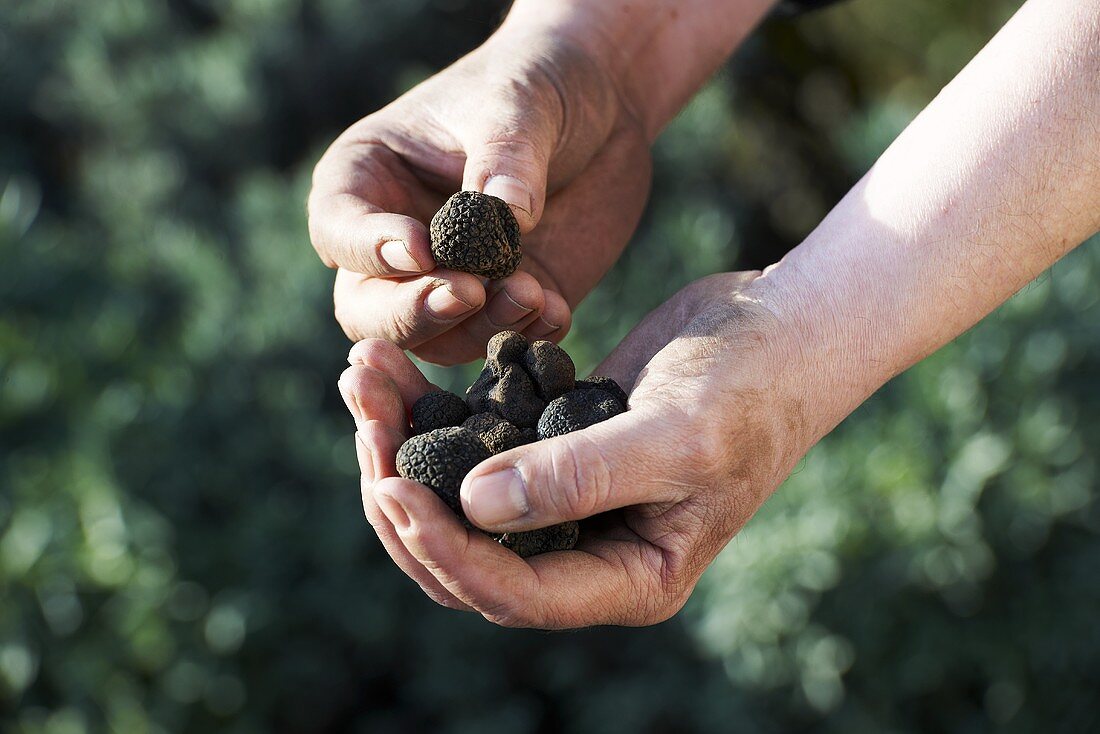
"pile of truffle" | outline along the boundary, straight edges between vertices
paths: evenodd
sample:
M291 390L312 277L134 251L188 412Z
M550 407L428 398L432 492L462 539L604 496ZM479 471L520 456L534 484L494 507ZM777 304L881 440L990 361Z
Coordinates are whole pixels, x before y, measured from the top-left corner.
M498 334L489 341L485 366L476 381L467 389L465 399L447 391L428 392L415 403L411 412L413 435L401 446L396 459L399 475L428 485L468 526L458 494L464 476L487 457L524 444L577 431L608 419L627 410L627 395L613 379L593 376L577 382L573 362L565 351L547 340L530 343L523 335L509 330ZM571 549L577 542L580 528L576 522L568 522L542 529L494 536L501 544L524 557L550 551Z

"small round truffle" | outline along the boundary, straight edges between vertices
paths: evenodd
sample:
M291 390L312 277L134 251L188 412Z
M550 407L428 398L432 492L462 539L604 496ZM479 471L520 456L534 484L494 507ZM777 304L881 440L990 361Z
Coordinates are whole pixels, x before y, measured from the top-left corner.
M508 363L521 363L528 348L528 340L520 333L513 331L504 331L496 334L488 341L486 362L495 362L500 365Z
M435 215L430 224L431 247L434 259L442 267L465 272L493 279L502 279L515 271L522 257L519 226L507 204L499 198L472 191L460 191L449 198Z
M582 389L569 392L551 402L540 417L537 427L539 439L546 439L581 430L626 411L617 398L610 393L599 389Z
M469 418L463 423L463 427L476 433L492 454L500 453L525 443L525 433L509 422L493 413L481 413Z
M576 381L574 389L580 390L585 389L598 389L606 391L616 397L622 405L624 409L628 407L628 397L625 391L614 379L608 377L592 375L582 380Z
M508 421L502 420L488 430L478 434L482 441L491 453L495 455L524 444L524 433Z
M434 391L421 396L414 404L411 411L413 432L418 434L441 428L460 425L469 415L469 409L464 399L453 393L444 391Z
M498 539L501 545L512 550L520 556L525 558L542 553L573 549L579 538L579 524L573 520L560 524L535 530L511 533L505 533Z
M574 389L575 377L575 366L568 354L556 344L542 339L531 344L524 355L523 362L524 368L530 376L540 397L547 402L551 401Z
M491 456L488 449L476 434L462 427L447 427L414 436L404 442L397 453L396 464L399 476L422 483L431 489L461 518L465 521L459 497L459 492L463 478L478 464Z
M500 378L489 392L489 402L493 411L514 425L521 428L533 426L537 424L546 404L537 394L529 376L519 365L505 364L502 369Z

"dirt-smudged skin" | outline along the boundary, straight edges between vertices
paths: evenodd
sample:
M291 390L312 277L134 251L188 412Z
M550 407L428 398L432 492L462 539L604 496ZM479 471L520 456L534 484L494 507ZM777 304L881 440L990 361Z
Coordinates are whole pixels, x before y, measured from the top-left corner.
M507 204L499 198L472 191L460 191L449 198L435 215L430 224L431 247L434 259L441 267L470 273L492 279L503 279L514 272L522 259L519 225Z
M476 434L462 427L447 427L414 436L404 442L398 452L396 462L399 475L426 485L431 489L461 518L465 520L459 497L459 492L463 478L478 464L490 457L490 452Z
M470 414L465 400L459 396L446 391L433 391L425 394L414 403L411 413L413 432L418 434L445 427L457 426L463 423Z

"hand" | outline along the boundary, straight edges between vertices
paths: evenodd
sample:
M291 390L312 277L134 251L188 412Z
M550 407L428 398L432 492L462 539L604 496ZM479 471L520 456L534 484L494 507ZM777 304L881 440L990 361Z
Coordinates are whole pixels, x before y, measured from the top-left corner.
M364 505L367 516L395 561L437 602L453 608L473 610L504 626L567 628L601 624L645 625L665 620L681 608L707 565L779 484L814 441L806 405L796 384L803 378L785 345L793 343L763 297L764 279L753 273L715 275L694 283L649 315L596 371L632 388L629 412L582 431L514 449L486 460L468 475L460 493L466 514L475 525L497 532L541 527L571 519L584 520L578 549L521 559L480 532L467 530L427 487L395 476L394 457L407 432L407 408L431 386L398 348L376 339L355 345L340 386L356 419Z
M310 238L325 264L337 269L334 297L337 319L350 339L385 338L432 362L451 365L481 356L489 336L509 328L535 338L560 340L569 329L572 309L616 260L640 217L651 178L648 143L640 123L627 112L612 77L598 61L563 35L525 31L499 32L480 48L383 109L357 122L335 141L316 167L309 203ZM460 189L482 190L508 201L523 231L524 258L517 273L485 285L477 276L435 268L426 225L448 196Z

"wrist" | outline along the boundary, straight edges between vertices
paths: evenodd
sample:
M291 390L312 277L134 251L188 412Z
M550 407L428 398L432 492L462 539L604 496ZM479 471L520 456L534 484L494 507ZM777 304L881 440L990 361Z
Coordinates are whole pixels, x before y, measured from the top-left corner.
M525 36L547 33L579 48L602 69L614 85L625 111L640 122L651 142L768 11L777 0L688 0L677 4L657 0L516 0L498 34Z
M742 294L768 313L775 325L769 331L768 362L772 367L776 402L800 417L799 426L792 426L805 452L903 368L898 366L890 335L881 332L883 320L865 312L865 303L851 297L853 291L846 287L843 273L825 268L814 271L806 270L798 260L785 260L765 270Z

